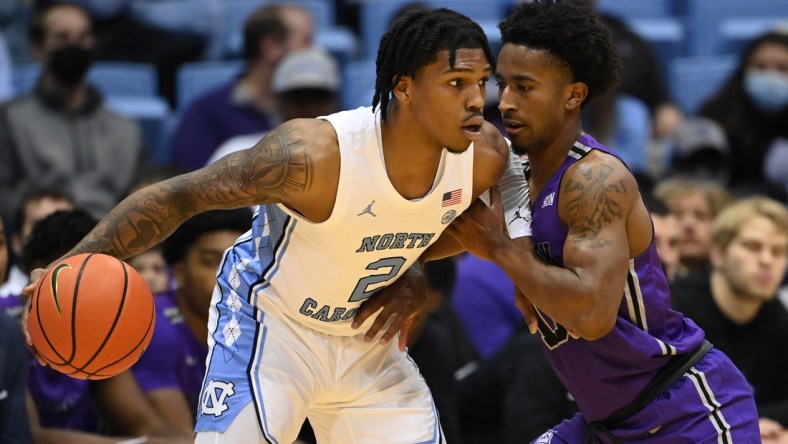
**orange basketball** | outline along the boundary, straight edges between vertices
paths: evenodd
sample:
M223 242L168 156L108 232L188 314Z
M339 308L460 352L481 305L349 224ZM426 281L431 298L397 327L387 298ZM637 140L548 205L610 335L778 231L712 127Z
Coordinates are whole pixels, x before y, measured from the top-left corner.
M28 323L29 334L37 352L50 366L60 372L79 379L102 379L114 376L126 370L138 360L150 341L155 326L155 307L152 295L146 283L133 267L118 259L104 254L80 254L65 259L52 266L39 282L32 297Z

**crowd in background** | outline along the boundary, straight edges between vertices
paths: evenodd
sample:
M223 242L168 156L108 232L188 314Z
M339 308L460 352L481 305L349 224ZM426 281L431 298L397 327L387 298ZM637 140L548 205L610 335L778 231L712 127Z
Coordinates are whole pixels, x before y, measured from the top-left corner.
M222 252L252 224L248 210L204 213L185 224L160 247L129 259L157 295L157 328L150 348L133 370L104 381L74 380L37 365L28 355L10 318L20 317L23 305L21 293L31 269L44 266L66 252L128 193L151 182L202 167L229 153L253 146L266 132L285 120L323 116L340 110L347 101L343 90L347 63L362 56L337 50L315 26L322 19L297 0L255 7L236 30L228 30L220 17L222 0L85 0L69 2L10 0L0 4L0 142L0 262L1 394L0 442L118 442L118 436L146 436L166 442L190 441L205 364L208 306ZM672 288L674 308L688 314L706 331L708 339L733 359L755 390L764 442L788 443L788 289L785 285L788 257L788 27L768 29L745 45L727 79L694 110L683 110L665 82L665 59L625 21L600 7L600 18L609 26L622 61L621 87L583 111L584 129L619 153L636 175L654 220L655 241ZM575 404L553 372L513 300L514 285L497 266L468 255L427 264L428 297L425 319L408 348L432 391L449 443L525 442L576 411ZM89 69L106 60L145 63L155 67L158 94L173 111L164 124L164 135L153 139L144 119L122 113L124 107L91 83ZM186 64L209 60L241 64L238 72L180 105L178 71ZM362 27L359 1L335 0L335 24L358 36ZM16 92L13 78L19 66L38 68L31 90ZM489 82L486 117L500 125L494 82ZM305 423L302 440L313 440ZM356 101L371 104L372 92ZM13 401L26 408L6 408Z

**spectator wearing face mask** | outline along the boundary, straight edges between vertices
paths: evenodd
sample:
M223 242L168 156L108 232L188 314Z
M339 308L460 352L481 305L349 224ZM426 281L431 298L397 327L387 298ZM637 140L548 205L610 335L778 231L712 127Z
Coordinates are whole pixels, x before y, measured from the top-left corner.
M771 31L753 40L742 56L739 65L732 76L714 96L700 108L699 114L712 119L721 125L727 137L730 150L730 183L732 187L753 191L765 192L785 201L785 190L788 185L788 136L788 31Z
M99 216L111 209L126 192L143 162L143 144L139 127L135 122L106 109L98 92L86 83L85 77L92 61L95 42L89 17L81 7L68 4L54 4L35 10L29 24L30 43L34 58L42 62L42 73L34 90L4 105L0 110L0 196L0 213L8 215L27 190L37 187L56 187L71 195L78 205Z

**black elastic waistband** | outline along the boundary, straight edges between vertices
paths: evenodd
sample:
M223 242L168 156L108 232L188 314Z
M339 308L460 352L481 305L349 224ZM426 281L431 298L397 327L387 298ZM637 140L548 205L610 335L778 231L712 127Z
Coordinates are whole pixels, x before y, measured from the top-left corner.
M615 442L615 438L609 433L609 429L639 412L658 396L663 393L680 378L694 365L714 347L708 340L704 340L698 348L691 352L674 357L662 368L652 380L638 395L631 403L615 411L605 419L589 423L589 427L592 432L603 432Z

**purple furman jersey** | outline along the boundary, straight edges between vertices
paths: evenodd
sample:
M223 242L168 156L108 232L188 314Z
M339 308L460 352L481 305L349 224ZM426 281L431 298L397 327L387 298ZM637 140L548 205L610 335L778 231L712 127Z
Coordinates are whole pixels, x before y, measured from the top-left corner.
M176 389L182 391L189 402L192 411L196 414L198 402L206 367L205 362L208 351L205 338L196 338L186 322L176 304L174 292L169 292L155 296L157 321L154 333L148 347L139 360L132 368L133 373L143 391L147 392L159 389Z
M614 329L603 338L593 341L571 339L566 329L540 311L539 330L548 351L547 355L558 375L574 398L587 421L602 420L618 409L631 403L669 360L674 356L694 351L704 341L704 332L692 321L670 308L669 288L653 241L647 250L629 261L628 275ZM566 170L594 148L619 158L590 136L583 134L570 150L566 159L533 202L533 240L538 257L550 263L563 267L564 244L568 233L558 214L558 198L561 180Z

